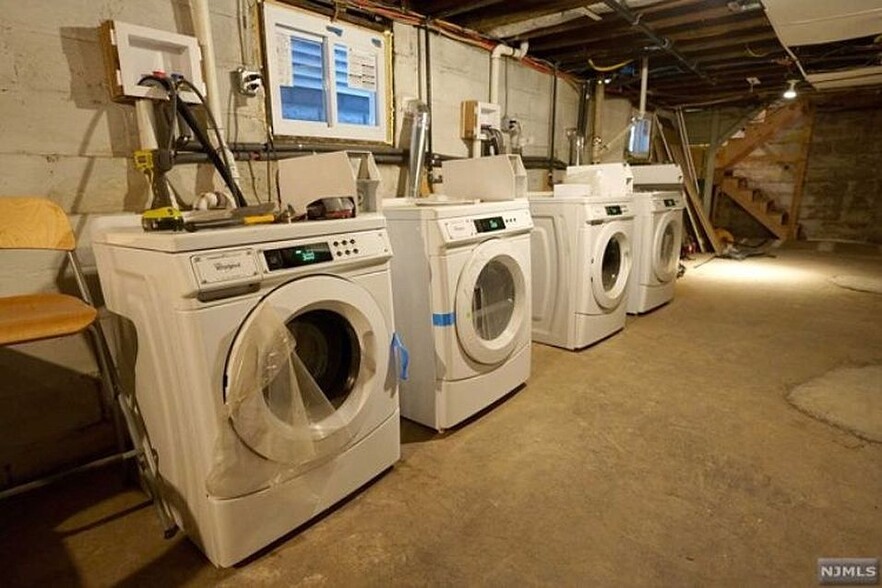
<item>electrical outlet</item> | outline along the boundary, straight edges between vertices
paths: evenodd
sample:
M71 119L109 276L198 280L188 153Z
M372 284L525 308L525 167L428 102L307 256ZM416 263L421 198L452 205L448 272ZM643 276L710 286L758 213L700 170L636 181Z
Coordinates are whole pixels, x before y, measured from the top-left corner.
M263 87L263 83L262 74L256 70L250 70L243 67L239 67L233 72L237 83L237 88L240 94L250 97L255 97Z

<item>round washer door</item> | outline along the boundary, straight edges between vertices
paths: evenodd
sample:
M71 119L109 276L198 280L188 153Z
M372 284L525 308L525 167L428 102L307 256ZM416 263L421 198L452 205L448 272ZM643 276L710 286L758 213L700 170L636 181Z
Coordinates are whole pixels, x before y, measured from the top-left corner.
M627 234L622 231L618 223L608 223L603 226L598 236L591 266L591 273L592 289L596 300L600 306L608 310L615 309L621 301L625 293L632 265L630 240Z
M526 280L523 268L512 253L510 243L503 240L495 239L478 245L460 275L455 296L456 330L460 345L467 355L476 362L487 365L499 363L513 352L518 342L518 336L525 326L527 301Z
M287 283L270 292L249 314L236 335L226 363L224 397L230 421L237 435L251 450L268 459L287 464L303 464L318 460L349 445L363 422L370 396L382 390L388 367L390 333L381 310L370 293L360 285L338 277L310 276Z
M663 214L657 225L653 241L653 256L652 264L654 276L661 282L669 282L676 276L677 266L679 259L679 250L681 245L683 228L682 221L682 214L679 210Z

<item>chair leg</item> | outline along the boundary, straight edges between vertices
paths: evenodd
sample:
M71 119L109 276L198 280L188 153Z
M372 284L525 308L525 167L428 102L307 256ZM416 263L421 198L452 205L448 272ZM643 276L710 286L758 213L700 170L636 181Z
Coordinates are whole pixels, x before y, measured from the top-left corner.
M152 499L166 539L171 537L177 532L177 526L161 491L161 480L158 469L157 456L150 444L137 404L127 393L121 392L118 396L119 407L125 420L137 454L137 463L141 477L146 487L145 489Z
M110 399L119 443L124 449L126 440L118 419L121 413L134 448L139 472L148 493L153 501L165 537L170 539L176 532L177 526L160 489L160 477L155 453L150 445L148 436L135 400L123 390L107 341L99 324L96 322L88 328L95 342L99 365L101 369L103 382Z
M126 440L117 403L117 397L120 387L115 365L102 329L94 322L88 329L94 345L96 358L100 373L105 400L103 409L105 416L111 416L117 442L117 450L123 453L126 449Z

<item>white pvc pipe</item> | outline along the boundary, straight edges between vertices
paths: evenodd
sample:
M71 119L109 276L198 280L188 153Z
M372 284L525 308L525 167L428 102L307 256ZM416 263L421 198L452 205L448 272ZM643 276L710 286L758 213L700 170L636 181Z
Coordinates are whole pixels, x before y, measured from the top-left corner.
M641 65L641 86L640 91L639 114L640 119L644 118L646 111L646 107L648 84L648 57L643 57Z
M521 59L527 54L529 47L529 41L523 41L518 49L513 48L504 44L497 45L491 52L490 75L489 102L494 104L498 104L499 94L499 72L500 58L503 56L510 56L516 59Z
M135 101L135 108L136 122L139 138L139 148L145 150L158 150L158 144L155 131L155 120L152 100L148 99L139 99Z
M201 47L203 63L203 76L206 86L206 98L208 105L214 116L222 143L219 147L225 153L232 177L237 184L240 177L234 157L227 143L224 126L224 120L218 87L216 63L208 0L191 0L191 9L195 32Z

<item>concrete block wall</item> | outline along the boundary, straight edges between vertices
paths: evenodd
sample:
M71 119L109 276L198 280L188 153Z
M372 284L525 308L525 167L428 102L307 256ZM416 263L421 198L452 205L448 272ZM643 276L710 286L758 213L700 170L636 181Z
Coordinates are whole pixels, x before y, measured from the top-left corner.
M0 195L47 195L70 213L76 230L87 232L90 218L97 214L142 210L149 198L148 184L129 160L138 143L133 107L114 103L108 97L98 36L100 22L112 19L185 34L194 34L188 0L119 1L115 0L28 2L0 1L0 135L4 139L0 147ZM96 367L85 340L73 338L0 349L0 488L56 469L61 465L111 448L113 433L102 417ZM232 92L229 72L241 65L259 67L259 28L252 13L238 0L212 0L210 6L223 108L221 115L232 141L263 142L266 135L264 102L261 98L245 99ZM459 138L459 103L466 99L486 99L489 92L489 53L433 34L431 38L435 152L451 155L466 155L466 145ZM525 154L548 156L552 77L505 58L502 68L500 96L509 113L521 120L528 143ZM73 283L60 256L27 254L11 262L5 258L0 273L0 296L30 290L72 290ZM425 98L424 47L416 28L394 25L396 120L400 122L404 97ZM575 126L578 109L578 91L562 80L558 87L556 157L566 159L565 127ZM194 194L221 185L209 166L179 166L171 176L176 187L185 194ZM266 199L268 171L265 163L240 164L243 191L250 201ZM396 195L399 169L381 165L383 197ZM530 189L541 189L546 181L544 171L530 171ZM80 241L82 257L88 262L91 257L86 236ZM100 292L92 271L93 292Z
M865 108L845 111L826 111L820 108L817 112L800 218L806 237L812 239L830 239L882 243L882 140L882 110Z
M882 145L877 138L882 135L882 111L873 108L829 109L819 106L817 110L799 215L799 220L804 238L819 240L840 240L882 243L882 168L878 164L882 154ZM782 210L789 210L794 189L796 165L791 163L775 163L770 159L777 155L793 155L799 153L801 137L805 130L804 121L798 121L735 167L735 175L747 178L751 186L760 188L774 199ZM725 227L739 237L761 237L770 235L756 220L727 198L721 198L716 204L715 224ZM710 140L710 113L692 114L688 119L690 138L696 143ZM737 114L724 111L720 115L737 121Z

